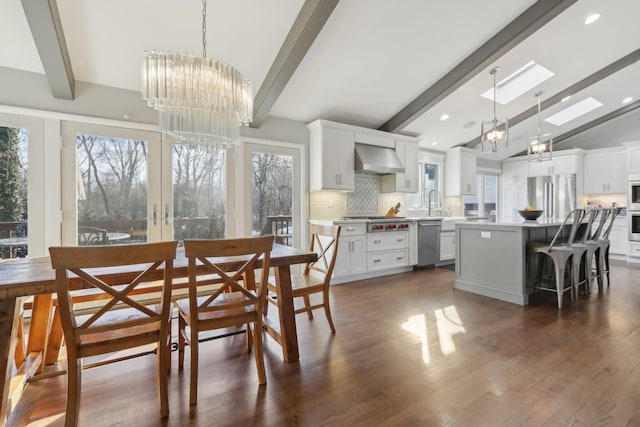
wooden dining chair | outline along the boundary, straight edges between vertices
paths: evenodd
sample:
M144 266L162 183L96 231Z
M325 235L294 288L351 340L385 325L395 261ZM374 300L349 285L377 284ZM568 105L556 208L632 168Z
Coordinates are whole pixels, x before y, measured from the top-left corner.
M294 314L307 313L309 319L313 319L313 310L323 308L332 333L336 333L330 310L329 291L330 281L335 264L338 250L338 240L340 235L341 227L335 226L312 224L310 228L311 239L310 246L310 251L317 253L319 259L306 265L303 274L291 276L292 293L294 298L302 298L304 306L295 310ZM275 296L277 283L274 277L269 277L269 287L268 302L276 306L278 302ZM322 303L311 305L310 295L315 293L322 293Z
M253 350L258 373L259 384L266 384L262 338L262 314L264 310L267 279L270 263L270 254L273 244L273 235L264 237L214 240L184 240L185 254L188 260L189 276L189 298L176 301L179 314L179 368L183 369L185 345L190 345L190 405L197 405L199 358L199 333L205 331L247 325L247 348ZM201 287L221 282L220 287L203 295L200 291ZM261 260L262 265L260 284L257 290L254 272ZM231 267L222 266L222 262L232 262Z
M108 244L107 231L108 230L100 228L94 227L78 227L78 246L91 245L104 245Z
M81 381L82 359L150 344L156 344L158 393L161 418L169 415L167 382L170 359L170 340L171 282L177 242L168 242L115 246L49 247L52 267L56 270L56 283L58 304L68 359L68 382L65 426L76 426L78 422ZM81 287L95 289L111 296L100 309L91 314L75 315L72 298L75 290ZM146 283L160 278L163 280L162 295L160 304L146 305L136 301L129 295ZM107 283L99 277L104 274L116 272L123 271L117 278ZM135 273L125 273L122 266L140 265ZM125 271L132 271L131 266Z

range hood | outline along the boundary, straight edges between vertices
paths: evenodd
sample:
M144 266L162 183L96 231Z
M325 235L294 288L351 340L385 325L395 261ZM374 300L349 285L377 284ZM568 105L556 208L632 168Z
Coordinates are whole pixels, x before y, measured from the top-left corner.
M355 145L355 171L371 174L384 174L405 173L405 168L394 150L390 148L357 143Z

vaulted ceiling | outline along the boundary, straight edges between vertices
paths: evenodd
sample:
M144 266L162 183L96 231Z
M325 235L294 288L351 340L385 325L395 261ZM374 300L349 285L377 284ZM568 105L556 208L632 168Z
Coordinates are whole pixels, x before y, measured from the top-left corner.
M207 11L207 55L237 67L253 82L256 96L256 127L269 116L309 122L319 118L418 136L424 148L443 151L457 145L477 146L481 122L493 117L493 102L480 95L493 87L490 70L499 66L498 82L533 61L552 72L553 76L529 89L505 105L497 104L497 116L510 118L510 149L484 156L497 161L525 150L527 137L537 133L538 121L535 93L542 92L542 131L552 133L558 148L597 148L640 138L640 33L637 29L640 2L636 0L492 0L478 1L388 0L209 0ZM46 75L52 95L74 102L76 81L139 92L142 51L149 50L202 53L202 2L194 0L4 0L0 6L4 24L0 27L0 67ZM603 105L558 127L544 119L591 96ZM598 21L586 26L585 19L593 13L600 13Z

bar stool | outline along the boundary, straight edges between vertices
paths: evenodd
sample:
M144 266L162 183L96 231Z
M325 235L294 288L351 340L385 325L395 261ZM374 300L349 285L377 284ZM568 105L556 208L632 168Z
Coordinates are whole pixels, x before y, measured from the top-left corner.
M599 289L601 292L603 285L600 264L598 261L600 246L600 237L603 231L605 224L610 214L610 209L600 209L600 220L596 229L586 241L587 248L586 259L587 266L589 273L589 288L593 279L597 279ZM592 267L595 259L595 268Z
M574 287L570 280L569 285L565 285L564 280L567 264L574 254L572 245L577 231L584 214L584 209L573 209L567 216L562 223L551 242L548 244L539 244L539 243L527 245L527 251L528 255L544 255L543 260L550 259L553 264L555 279L555 289L547 287L541 286L543 269L543 262L538 263L538 273L531 287L541 290L555 292L557 293L558 307L561 310L563 296L568 290L572 301L574 298ZM565 245L558 242L564 228L570 220L572 221L569 237ZM530 265L529 260L526 264Z
M609 287L610 283L609 270L610 272L609 263L609 253L610 243L609 236L611 232L613 224L617 215L617 208L612 208L608 210L609 212L609 223L602 235L602 237L598 240L599 246L596 251L597 257L597 270L596 272L600 277L606 274L607 280L607 286Z
M579 230L577 234L580 234L576 241L572 246L573 250L572 265L572 274L573 278L572 282L574 287L574 294L577 299L580 285L584 285L586 295L590 294L591 265L587 256L589 248L586 241L590 238L592 226L600 211L596 209L591 209L584 213L583 218L588 217L587 222L582 231ZM580 280L580 274L582 268L584 276L584 280Z

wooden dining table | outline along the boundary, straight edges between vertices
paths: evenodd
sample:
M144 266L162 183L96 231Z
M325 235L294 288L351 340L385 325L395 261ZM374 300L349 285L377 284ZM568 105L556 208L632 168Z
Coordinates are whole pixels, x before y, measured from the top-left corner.
M34 296L29 338L26 350L29 359L42 365L46 359L47 335L51 320L52 295L55 291L55 273L51 266L49 256L36 258L21 258L0 262L0 389L2 393L0 404L0 425L4 425L10 411L9 396L10 383L13 373L13 361L16 345L17 327L19 323L23 298ZM312 262L317 259L317 253L274 243L270 264L274 269L277 289L279 325L269 324L266 330L282 345L283 359L287 362L296 362L299 358L299 354L291 282L290 265ZM179 249L174 264L173 274L175 278L188 277L188 263L183 250ZM109 273L124 279L135 276L141 269L134 266L126 266L116 273ZM106 282L110 281L110 276L101 276ZM229 260L230 267L237 262ZM224 266L224 262L217 261L218 264ZM42 369L38 365L35 370Z

